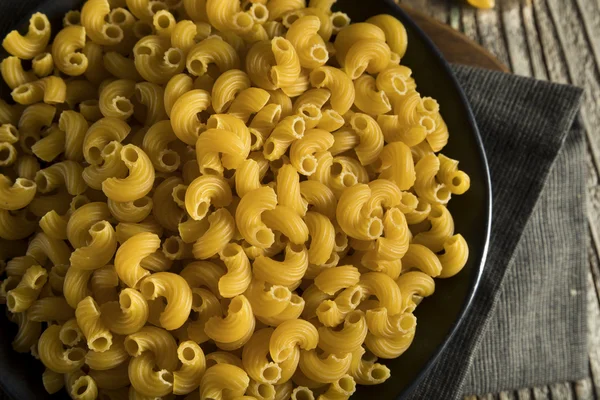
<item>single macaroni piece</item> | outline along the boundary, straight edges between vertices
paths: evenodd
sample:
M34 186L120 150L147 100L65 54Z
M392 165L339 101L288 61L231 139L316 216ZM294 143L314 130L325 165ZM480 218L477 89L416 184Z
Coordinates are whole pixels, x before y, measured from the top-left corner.
M354 85L351 78L342 71L336 68L327 66L322 66L313 70L310 74L310 81L312 86L318 88L327 88L331 93L330 104L335 111L342 115L349 111L355 100L355 92Z
M205 124L198 118L199 114L208 109L211 105L211 99L210 95L207 91L199 89L195 89L186 92L179 97L174 103L171 110L171 122L174 132L180 140L189 145L195 145L199 135L205 128Z
M314 69L322 66L327 62L329 55L323 39L318 33L321 27L321 23L318 17L314 16L303 16L295 21L289 28L285 38L290 42L297 52L300 63L303 68Z
M36 229L38 224L38 217L26 209L23 209L12 213L6 210L0 209L0 238L11 240L18 240L23 239L33 234Z
M14 89L23 84L35 81L36 79L36 75L30 71L24 71L20 58L13 56L9 56L4 59L0 64L0 70L2 77L10 89Z
M445 253L439 256L439 260L442 267L442 271L438 277L443 278L449 278L459 273L465 265L468 259L469 251L468 244L462 235L458 234L445 240L443 247Z
M382 14L369 18L366 22L377 26L384 32L386 41L392 52L396 53L401 58L403 57L406 51L408 43L406 30L401 22L395 18L389 15Z
M48 104L53 104L64 103L66 98L66 84L64 80L57 76L49 76L33 82L25 83L15 88L11 93L13 100L18 103L24 105L30 105L42 101Z
M184 395L189 393L198 388L201 379L206 369L206 362L204 353L198 344L192 341L186 341L179 344L177 351L179 360L182 364L181 368L173 373L173 393L179 395Z
M136 234L125 241L121 245L118 249L115 256L115 267L120 279L128 286L132 288L137 288L141 280L151 274L141 266L141 261L146 257L158 250L160 246L160 238L156 234L148 232L142 232Z
M61 325L50 325L42 334L38 343L38 350L41 362L49 369L58 373L68 373L73 372L79 369L84 365L86 352L81 347L74 347L64 350L63 345L59 338L59 333L61 329Z
M200 382L200 400L217 399L222 399L224 391L230 398L238 398L244 394L248 387L250 380L247 374L242 368L228 364L217 364L207 369Z
M227 111L227 110L235 98L243 91L251 87L251 83L246 73L238 69L231 69L220 75L216 80L212 88L212 105L215 112L219 113Z
M254 21L252 17L249 13L241 11L240 2L236 0L206 0L206 16L211 25L220 31L226 31L230 30L236 33L244 33L250 30L254 24Z
M29 308L38 297L42 288L46 283L49 275L45 269L38 265L35 265L28 268L25 272L17 286L17 287L7 292L6 299L7 308L13 313L17 313L25 311Z
M202 76L206 74L210 74L212 68L216 67L221 74L232 69L239 69L240 65L240 61L239 56L234 48L225 41L218 37L215 36L205 39L190 49L186 59L186 66L189 72L196 76Z
M56 393L61 390L64 386L64 378L62 373L59 373L46 368L42 375L42 380L44 388L48 394L52 394Z
M57 35L52 45L52 59L60 71L70 76L78 76L83 74L87 68L88 64L88 59L81 51L85 45L86 37L86 29L78 25L74 25L63 28Z
M294 141L290 149L290 160L292 164L298 171L301 175L309 176L316 172L318 162L314 154L327 151L334 145L334 136L330 133L321 129L308 129L302 138Z
M16 30L10 32L3 40L2 45L7 52L14 56L24 59L32 59L38 54L43 52L46 48L50 39L51 33L51 28L50 23L46 15L38 12L33 14L29 21L28 33L24 37Z
M131 334L136 332L143 327L147 320L149 312L147 302L140 292L130 288L125 288L119 294L118 301L108 301L100 306L102 318L104 322L110 331L116 334L125 335ZM92 284L95 282L92 279Z
M303 374L309 379L317 382L328 383L332 383L342 378L348 372L352 359L352 355L346 352L342 355L338 356L334 354L330 354L324 358L320 357L315 350L301 352L299 367Z
M195 259L207 259L222 251L233 238L236 232L236 228L235 219L226 208L221 208L216 211L207 217L209 225L208 229L196 241L193 246L192 252Z
M143 279L140 284L140 291L147 300L155 300L160 296L165 298L168 303L165 309L160 315L160 323L163 328L167 330L174 330L182 326L188 318L192 303L192 292L186 280L179 275L168 272L157 272Z
M116 218L120 222L128 222L137 223L142 221L148 217L152 211L153 203L151 197L146 196L134 201L126 202L118 202L108 199L107 204L112 216Z
M149 35L141 38L136 44L133 50L135 66L139 74L146 80L152 83L160 85L166 84L173 76L182 72L185 68L185 58L182 50L171 46L169 38L153 35Z
M437 157L440 161L440 169L438 172L437 178L448 187L451 192L458 195L463 194L470 188L470 178L465 172L458 170L458 161L449 158L441 154Z
M116 77L115 78L136 81L140 81L142 78L137 71L134 60L128 58L117 52L112 51L104 54L103 59L103 63L105 70Z
M94 370L101 371L108 371L123 365L126 365L130 357L124 346L124 336L113 336L113 342L109 349L103 352L89 351L86 355L85 359L88 366ZM77 332L80 336L81 332ZM63 330L66 325L63 325Z
M255 320L250 303L245 296L241 295L233 298L227 310L227 316L223 318L219 316L212 317L206 323L204 329L207 336L213 340L219 348L226 350L234 350L242 347L250 338L254 332L255 324Z
M83 149L84 158L90 165L99 165L103 163L102 151L111 141L122 142L131 130L130 126L125 122L116 118L102 118L90 126L84 138Z
M315 349L318 343L318 332L316 328L307 321L297 319L287 321L277 326L271 337L269 344L269 352L274 362L280 363L291 357L301 349L307 351Z
M278 171L276 180L277 186L277 195L279 204L293 209L298 215L303 216L306 214L307 204L301 195L300 188L299 175L295 168L289 165L284 165Z
M303 245L288 243L285 250L285 259L280 261L262 256L257 257L254 261L253 266L253 271L256 278L274 285L289 286L294 285L302 279L308 266L309 259L307 250Z
M252 279L252 270L249 259L244 252L241 246L233 243L230 243L221 250L219 254L221 260L227 268L227 273L219 279L219 294L225 298L232 298L245 292L249 285ZM256 263L253 267L256 268Z
M94 43L103 46L115 45L121 42L124 37L124 33L120 26L105 21L110 12L110 6L108 0L89 0L84 5L81 11L81 23L84 28L86 33Z
M64 155L69 160L80 162L83 161L83 144L86 133L89 127L88 123L83 115L74 111L67 110L62 112L59 119L58 128L65 133L65 142Z
M281 367L276 363L268 360L269 350L269 342L274 330L273 328L265 328L255 332L250 340L246 344L243 349L242 358L243 367L248 374L254 381L267 384L276 384L281 378Z
M111 347L113 337L101 318L101 313L98 305L92 297L88 295L85 299L81 300L77 306L75 314L77 319L77 323L86 338L89 349L94 351L101 352L107 351Z
M241 200L236 210L235 217L237 228L246 241L252 245L264 249L270 247L274 242L274 236L273 231L262 222L262 214L266 211L276 209L277 197L274 191L269 187L262 187L248 193Z
M150 160L146 154L138 147L130 144L123 147L121 151L121 158L129 170L129 175L125 178L110 178L105 180L102 184L102 191L112 200L121 202L134 201L143 197L151 191L154 178L154 169Z

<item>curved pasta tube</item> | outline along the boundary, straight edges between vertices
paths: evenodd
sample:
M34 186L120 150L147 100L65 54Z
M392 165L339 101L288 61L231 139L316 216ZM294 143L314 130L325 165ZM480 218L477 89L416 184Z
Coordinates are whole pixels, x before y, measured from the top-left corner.
M125 241L118 249L115 256L115 269L121 280L128 286L132 288L137 288L141 280L150 274L148 271L141 267L140 262L147 256L159 249L161 242L159 236L155 234L147 232L143 232L135 235Z
M227 273L219 279L219 294L225 298L232 298L245 292L249 285L252 279L252 269L249 261L241 246L234 243L230 243L221 250L219 254L220 258L227 267Z
M242 355L242 362L245 370L251 378L260 383L275 384L281 379L281 367L276 363L268 360L269 350L269 342L274 329L270 328L265 328L255 332L252 337L244 347Z
M396 335L395 337L388 339L382 337L378 337L370 333L366 336L365 345L368 349L370 351L378 357L388 359L397 358L406 351L414 339L415 331L414 327L411 331L402 335Z
M20 58L13 56L8 56L0 64L0 72L4 80L10 89L14 89L23 84L35 81L37 79L35 74L30 71L24 71Z
M204 328L207 321L214 316L222 316L222 312L221 305L217 297L208 290L200 288L193 288L193 299L192 309L198 313L198 318L195 320L190 322L187 327L186 332L191 340L201 343L211 340L205 333Z
M134 201L143 197L151 191L154 180L154 169L150 160L146 154L138 147L130 144L123 147L121 151L121 158L129 170L129 175L125 178L110 178L105 180L102 184L102 190L110 199L120 202Z
M112 259L117 247L117 241L115 236L115 232L111 224L106 221L102 221L96 223L90 227L89 232L90 239L87 246L77 248L71 255L70 260L71 265L75 266L79 269L92 270L100 268L107 264Z
M440 182L447 186L452 193L460 195L466 192L470 186L470 178L465 172L458 170L458 161L449 158L439 153L438 158L440 162L440 168L436 177L440 180Z
M16 30L11 31L3 40L2 45L7 52L14 56L24 59L31 59L40 53L42 53L47 46L51 35L51 28L50 23L46 15L38 12L33 14L29 21L28 33L24 37Z
M312 129L318 125L323 116L322 109L329 99L332 93L325 89L311 89L306 91L302 94L294 101L293 108L294 113L298 114L304 118L307 129Z
M212 317L207 321L204 329L207 336L215 341L218 347L227 350L233 350L242 347L250 338L254 332L255 324L255 320L250 303L245 296L240 295L233 298L228 308L227 316L223 318L218 316Z
M48 279L48 274L45 269L38 265L33 265L26 270L18 285L13 289L7 292L6 297L6 304L10 312L15 313L26 311L38 297L42 288L46 283Z
M172 77L168 82L165 87L164 97L163 101L165 109L166 114L170 117L173 106L179 97L180 97L187 92L193 89L193 80L186 74L177 74Z
M178 370L173 372L173 393L179 395L184 395L189 393L198 388L201 379L206 369L206 363L204 353L200 347L194 341L186 341L179 344L177 351L178 358L182 364L181 368Z
M65 147L64 151L65 157L69 160L80 162L83 160L83 144L85 136L89 126L83 115L74 111L66 110L61 113L59 120L58 128L65 133Z
M31 146L31 150L36 157L43 161L50 162L54 160L58 155L64 151L65 145L65 134L62 130L58 129L57 125L53 124L46 132L46 136Z
M198 288L205 285L212 293L219 293L218 286L218 282L225 273L225 269L221 266L211 262L201 261L196 261L189 264L182 270L180 274L188 283L191 288Z
M122 142L131 130L130 126L124 121L114 118L102 118L90 126L84 138L83 149L84 157L87 162L92 165L97 165L101 164L103 160L101 154L102 150L112 141Z
M117 292L117 287L119 284L119 278L115 270L114 265L108 265L106 266L94 271L90 282L91 290L94 297L100 305L102 305L110 301L115 301L118 299ZM51 272L51 280L52 278L53 270ZM63 271L62 275L64 275Z
M208 92L200 89L195 89L182 94L174 103L171 110L171 122L174 132L180 140L189 145L195 145L201 131L204 130L205 124L198 119L198 114L206 110L211 104L211 98Z
M285 259L282 261L277 261L274 259L262 256L257 257L253 264L253 270L256 278L270 283L274 285L290 286L295 284L303 277L308 266L308 252L303 245L293 244L289 243L286 247L285 254Z
M289 302L285 309L280 313L270 317L258 317L259 321L269 326L276 327L287 321L296 320L300 317L304 308L305 303L303 299L299 296L293 293Z
M64 350L61 342L59 338L59 333L61 329L61 325L50 325L42 334L38 343L38 350L41 362L50 370L60 373L66 373L73 372L82 367L85 361L85 356L86 352L81 348L75 347Z
M180 166L180 155L175 151L168 148L169 144L178 139L172 129L170 120L163 120L152 125L148 130L144 136L142 147L149 157L155 169L162 172L173 172Z
M245 72L237 69L231 69L221 74L216 80L212 89L212 106L216 113L225 112L239 93L251 87L251 83L250 80Z
M259 317L268 318L282 313L286 308L289 305L292 295L291 291L285 286L266 284L266 282L253 279L246 292L245 295L248 299L253 309L254 314Z
M100 110L105 117L117 118L124 120L128 119L133 114L134 110L133 104L130 100L133 96L135 92L135 81L120 79L109 83L101 88L99 99L99 104Z
M87 240L89 237L89 229L96 223L101 221L110 219L110 214L107 205L101 202L95 202L91 203L85 204L72 213L67 224L66 234L69 241L74 248L79 248L87 245ZM64 264L68 264L67 260Z
M27 210L22 210L12 213L4 209L0 209L0 238L11 240L19 240L27 237L34 233L38 225L38 221L37 217ZM40 219L40 227L42 223Z
M305 123L303 118L298 116L289 116L280 121L275 127L269 137L265 142L263 149L264 158L270 161L274 161L281 158L283 156L287 149L294 141L303 137L305 132Z
M312 209L314 211L324 215L330 219L335 219L335 216L337 204L337 200L334 194L329 187L318 181L311 180L307 181L300 182L300 187L301 195Z
M186 66L189 72L196 76L202 76L209 73L209 65L214 64L221 74L232 69L239 69L240 65L240 61L237 51L229 44L218 37L210 37L205 39L190 49L186 59Z
M391 54L389 46L383 41L368 39L363 39L353 43L347 52L343 64L344 70L352 80L357 79L366 71L370 74L376 74L387 68L390 64Z
M360 240L370 240L378 238L383 231L383 224L380 216L367 214L365 217L361 210L366 206L371 198L372 191L368 185L362 184L358 184L346 189L340 197L336 211L337 221L342 229L347 235Z
M311 175L316 171L318 162L314 154L320 152L328 151L334 145L334 136L329 132L319 129L310 129L305 132L303 137L293 142L290 151L290 160L293 166L297 169L299 173L309 177Z
M37 55L33 58L32 63L32 69L35 74L39 77L45 77L49 75L53 72L54 68L54 61L51 53L45 52Z
M372 295L376 296L380 304L387 309L389 315L392 316L396 315L403 311L402 306L402 295L398 286L392 278L382 272L369 272L360 276L360 284L364 289L365 297Z
M406 333L413 329L416 324L416 318L410 313L403 313L392 316L388 316L387 308L381 307L371 309L366 312L366 322L369 332L376 336L388 339L393 339L393 338Z
M291 243L298 244L302 244L308 240L308 229L301 216L296 213L292 208L285 206L277 205L274 209L262 211L262 220L267 227L273 230L279 231L288 237Z
M131 359L128 369L128 374L133 389L146 396L161 397L173 391L173 375L169 370L165 369L155 370L155 357L152 353L146 352L138 356Z
M430 145L433 151L439 151L447 144L449 136L448 128L440 113L439 112L433 116L433 130L428 134L426 138L426 142ZM425 124L428 117L424 116L422 119L421 124Z
M196 153L201 172L207 173L208 168L221 172L223 168L232 169L238 168L248 155L250 150L249 141L247 142L236 133L229 130L212 128L205 131L200 134L196 143ZM219 154L223 155L219 161Z
M401 142L394 142L386 145L382 150L379 156L381 164L379 178L390 180L396 184L400 190L407 190L411 188L415 182L416 176L412 154L409 147L405 144Z
M238 118L245 122L247 122L252 115L263 109L269 100L270 95L267 91L263 89L250 87L242 91L232 102L228 111L229 114Z
M379 73L376 79L376 85L378 89L383 91L386 93L390 100L399 100L416 89L416 84L413 78L411 78L412 72L408 67L400 65L396 66L391 66Z
M136 358L146 353L154 356L156 365L160 368L172 371L176 369L178 364L177 351L177 344L173 335L164 329L152 326L145 326L138 331L127 336L124 343L127 353L132 357Z
M43 233L37 233L29 243L26 255L34 258L40 265L44 265L49 258L53 265L61 265L68 264L68 260L70 255L70 250L64 241L52 239Z
M222 251L233 238L235 233L235 219L226 208L221 208L208 216L208 220L209 226L205 233L199 238L195 242L192 249L193 254L196 259L207 259Z
M17 313L12 315L11 321L18 325L18 330L11 344L13 349L17 352L22 353L26 353L31 351L32 347L38 344L42 331L41 323L29 319L29 313L27 312ZM10 281L9 279L5 279L4 282Z
M188 284L184 278L179 275L168 272L157 272L143 279L140 284L140 291L147 300L154 300L160 296L164 296L167 301L167 305L164 311L160 315L160 323L163 328L167 330L173 330L179 328L187 321L192 303L192 292Z
M108 390L118 391L117 390L125 391L130 384L130 380L128 374L128 363L123 363L114 368L106 370L97 370L93 369L88 372L88 377L94 381L98 389L100 389L100 393L104 393Z
M123 41L124 33L120 26L107 22L105 18L110 14L110 6L108 0L90 0L85 3L81 11L81 23L85 29L86 33L92 41L99 45L106 46L115 45Z
M47 76L36 81L22 84L14 89L11 93L13 100L19 104L28 105L43 101L44 103L53 104L64 103L66 98L66 84L64 80L57 76Z
M323 349L326 353L341 355L349 352L353 352L362 346L368 332L367 321L362 311L352 311L346 315L342 329L338 331L327 327L321 327L318 329L319 333L319 348Z
M320 358L315 350L303 351L300 356L299 367L302 372L307 378L317 382L330 383L337 381L343 377L349 369L352 360L352 356L349 352L339 356L330 353L326 358Z
M129 359L129 355L126 351L124 345L124 338L121 336L113 336L113 342L109 349L103 352L89 351L86 355L85 360L87 365L94 370L105 371L115 368L126 363ZM63 330L66 325L63 325ZM80 335L83 335L79 332Z
M90 295L79 302L76 309L75 314L77 319L77 323L85 337L90 350L101 352L107 351L111 347L112 343L113 337L101 318L101 313L98 304Z
M365 22L378 26L384 33L385 39L391 50L401 58L403 57L406 51L408 42L406 30L401 22L397 19L389 15L382 14L370 18Z
M246 56L245 64L246 68L246 72L254 85L266 90L276 91L277 87L273 82L271 76L271 71L277 62L273 53L271 42L266 40L255 42L250 48Z
M185 68L185 57L182 50L174 47L170 47L170 42L168 38L153 35L149 35L141 38L136 44L133 49L135 66L138 72L145 80L155 84L162 85L167 83L173 76L182 72Z
M359 138L359 143L354 149L362 165L367 165L375 162L383 149L384 139L381 129L375 120L366 114L356 113L351 116L350 122L352 129L355 131Z
M302 198L300 191L300 187L299 176L295 168L289 165L284 165L279 170L277 174L277 195L279 204L293 209L298 215L303 216L306 214L307 204Z
M241 200L236 210L235 217L237 228L246 241L252 245L263 249L271 246L274 242L274 236L273 232L262 220L262 214L266 211L276 209L277 197L273 189L269 187L262 187L247 193Z
M200 382L200 400L217 399L223 399L223 391L233 398L241 396L245 393L248 387L250 380L247 374L242 368L228 364L217 364L207 369Z
M153 205L152 198L146 196L131 202L116 202L109 199L107 203L110 212L114 218L121 222L130 222L135 223L143 221L151 213Z
M402 294L402 304L403 310L408 310L415 307L420 300L433 294L435 290L435 284L433 278L426 274L420 271L411 271L402 274L395 280L400 289Z
M427 231L418 233L413 239L412 243L426 246L434 252L439 252L444 248L444 244L454 233L454 221L450 213L444 205L434 204L431 208L429 215L427 218L431 224L431 228Z
M56 36L52 45L52 58L56 66L59 70L67 75L74 76L78 76L83 74L87 68L88 64L88 59L82 52L77 51L84 48L86 37L86 30L83 26L75 25L63 28Z
M114 51L104 53L103 60L103 65L107 72L119 79L138 81L142 80L142 78L136 69L134 60L128 58L121 54Z
M28 318L32 321L38 322L61 321L66 321L74 317L74 310L71 308L63 297L54 296L52 297L47 297L41 298L34 302L28 311Z
M322 66L327 62L329 55L323 39L318 33L321 27L321 23L318 17L314 16L303 16L295 21L289 28L286 37L296 50L302 67L310 69L314 69Z
M274 362L280 363L293 356L293 354L298 352L298 348L308 351L315 349L318 343L318 331L312 324L304 320L295 319L283 322L274 331L269 342L269 352Z
M138 121L146 126L149 126L167 118L167 115L164 106L164 91L163 87L155 83L149 82L140 82L135 85L135 100L143 107L138 107L138 109L134 116Z
M363 112L370 115L375 116L386 114L391 111L392 108L388 97L385 91L379 90L376 85L376 80L371 76L366 74L361 76L354 81L354 86L356 94L355 101L356 107Z
M325 264L331 255L334 249L336 237L335 229L331 220L322 214L315 212L308 212L305 217L305 221L309 231L309 235L312 239L308 251L308 262L315 265L321 265Z
M342 71L336 68L326 66L322 66L313 70L310 74L310 79L311 85L317 88L322 88L324 87L331 92L330 104L335 111L342 115L349 111L355 100L355 90L352 80Z
M73 267L69 267L65 274L63 286L63 295L70 307L75 309L82 300L90 294L88 288L90 279L93 272L92 270L86 270Z
M364 23L354 23L341 30L337 35L334 43L336 52L336 57L341 66L344 66L347 54L354 44L361 40L367 40L383 42L385 43L386 38L383 30L374 24L362 22Z
M370 357L364 357L366 352L363 347L361 347L352 353L352 361L348 372L358 384L365 385L376 385L385 382L391 376L390 371L386 366L376 362Z
M134 333L141 329L145 324L148 318L149 313L148 304L142 294L134 289L126 288L119 293L118 301L110 301L105 303L100 306L101 314L103 321L109 330L115 334L126 335Z
M444 250L444 254L440 255L439 259L442 269L438 277L443 278L449 278L459 273L463 268L468 260L469 252L468 245L462 235L458 234L445 240L443 246Z
M241 198L249 192L250 192L261 187L261 183L260 168L258 163L251 159L246 159L235 172L235 184L236 192Z
M314 280L315 285L322 291L327 294L332 296L339 290L350 287L358 283L361 275L357 268L349 265L347 266L339 266L332 268L328 268L322 271Z
M42 381L45 391L50 394L54 394L61 390L64 386L64 381L63 374L56 372L46 368L42 375Z
M288 40L281 37L277 37L271 40L271 48L275 59L276 65L271 68L270 75L270 79L277 88L286 88L294 85L300 75L301 69L301 65L300 60L294 45Z

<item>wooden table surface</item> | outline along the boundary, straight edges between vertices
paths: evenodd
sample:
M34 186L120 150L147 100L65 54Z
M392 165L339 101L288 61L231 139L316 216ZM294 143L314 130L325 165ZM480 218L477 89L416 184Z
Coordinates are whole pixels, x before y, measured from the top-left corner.
M588 251L590 259L588 274L588 325L589 379L576 382L561 382L538 388L526 388L516 391L482 396L478 399L557 399L598 399L600 395L600 186L599 178L600 172L600 0L496 0L496 8L492 10L477 10L468 6L464 0L400 0L401 4L411 7L460 32L489 51L500 63L488 59L484 53L462 52L452 48L457 38L438 35L442 40L440 47L448 47L446 55L452 61L498 69L504 66L514 74L580 86L585 89L580 116L587 137L587 189L589 234ZM427 30L441 28L428 26L429 22L423 21L419 24Z

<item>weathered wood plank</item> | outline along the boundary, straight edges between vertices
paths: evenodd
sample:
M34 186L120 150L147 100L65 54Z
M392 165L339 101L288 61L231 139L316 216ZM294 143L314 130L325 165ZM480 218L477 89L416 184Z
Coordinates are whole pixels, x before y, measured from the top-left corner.
M505 1L498 4L502 23L503 35L506 39L507 50L512 72L518 75L531 77L533 74L530 58L530 52L527 45L526 36L524 32L524 25L521 17L520 6L518 0Z
M449 23L452 28L456 30L461 30L461 9L458 5L454 4L450 4L449 17ZM474 41L477 42L477 40Z
M495 400L495 396L492 394L484 394L486 395L479 396L478 399L481 400Z
M590 270L588 274L587 310L588 330L588 349L591 377L591 381L596 398L600 392L600 306L598 302L598 297L600 281L600 262L597 251L591 247L589 252L590 264ZM594 237L594 231L591 231Z
M556 383L549 386L552 399L569 400L574 399L574 393L572 388L571 383Z
M476 9L464 7L460 9L461 23L462 32L471 39L477 42L481 43L479 36L479 33L477 28Z
M490 10L480 10L476 11L476 17L479 35L481 44L490 51L504 64L510 67L511 66L506 47L506 44L502 32L501 20L496 9L492 9Z
M540 79L547 80L548 76L547 69L545 64L543 52L540 44L540 40L534 18L532 4L528 0L524 0L524 2L521 6L521 13L524 29L525 38L527 42L529 51L529 58L533 72L533 77Z
M600 168L600 135L593 133L600 124L600 114L596 111L600 109L600 76L594 60L594 56L586 39L577 8L573 0L547 0L548 10L555 26L558 38L564 53L564 58L568 72L570 82L585 89L581 111L583 125L585 129L596 168Z
M600 7L598 4L588 0L576 0L580 18L583 22L584 27L587 35L587 39L590 44L595 60L596 67L600 68L600 41L598 35L600 32Z

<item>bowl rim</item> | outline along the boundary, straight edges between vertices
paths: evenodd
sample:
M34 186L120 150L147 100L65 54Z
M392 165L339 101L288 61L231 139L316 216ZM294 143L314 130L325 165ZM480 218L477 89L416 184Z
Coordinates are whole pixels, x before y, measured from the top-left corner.
M449 82L457 93L461 103L466 112L468 122L474 135L483 168L485 199L484 208L486 212L484 244L476 273L472 280L468 296L461 309L456 320L451 327L449 332L442 343L437 347L433 354L412 382L397 396L398 400L408 399L411 394L431 370L433 366L439 359L446 349L451 341L459 330L473 304L474 298L479 288L488 254L492 222L492 187L489 167L482 140L471 106L448 62L432 40L401 7L392 0L381 0L393 10L390 14L398 19L423 41L425 45L445 71ZM42 0L37 5L35 9L13 25L13 30L26 26L32 13L40 11L52 4L54 0ZM9 397L14 398L13 394L0 378L0 387ZM84 0L71 0L67 2L74 5L81 4ZM0 59L8 55L4 50L0 48Z
M469 294L449 332L444 340L438 347L414 380L397 396L398 400L408 399L410 395L417 387L429 372L447 348L450 342L459 330L473 304L474 298L479 289L488 254L492 222L492 187L489 166L481 136L471 106L450 65L433 41L403 9L392 0L382 0L394 10L392 15L397 18L417 36L422 40L428 49L435 57L446 73L449 82L457 93L466 112L468 121L474 135L483 168L485 199L484 209L486 218L485 223L485 233L484 244L476 273L472 280Z

